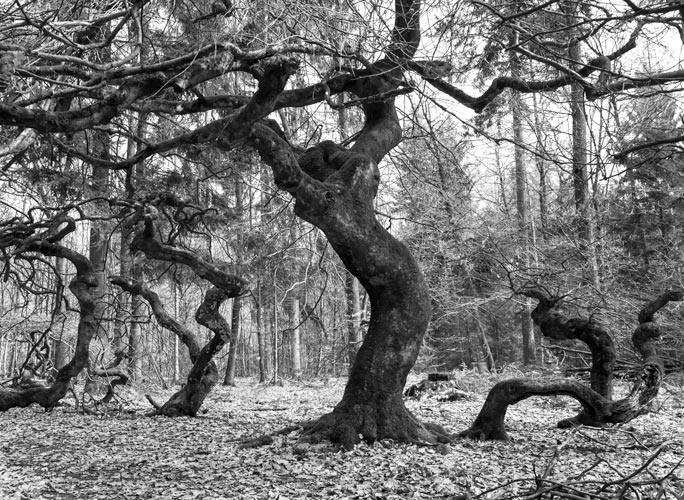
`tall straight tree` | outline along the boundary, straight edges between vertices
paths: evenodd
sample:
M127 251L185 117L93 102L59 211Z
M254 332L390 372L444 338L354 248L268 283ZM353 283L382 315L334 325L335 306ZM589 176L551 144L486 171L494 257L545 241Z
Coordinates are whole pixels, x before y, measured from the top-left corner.
M243 297L237 296L232 299L231 312L231 330L233 333L232 341L230 342L228 356L223 381L223 385L228 386L235 386L235 366L237 357L238 345L240 341L241 314ZM235 256L236 265L241 269L244 264L243 250L244 242L242 225L243 199L243 188L242 181L239 176L235 176L235 204L239 227L236 235Z
M588 265L590 276L589 282L600 291L600 280L595 238L595 224L591 200L589 193L588 175L588 156L586 100L584 87L580 81L574 79L570 85L570 103L572 126L572 178L575 208L579 226L578 236L580 240L580 245ZM565 20L571 36L568 43L567 56L575 71L580 68L582 56L582 32L578 26L583 18L583 11L591 7L585 6L583 2L572 0L563 0L559 5L566 18Z
M530 217L528 207L528 197L527 174L524 155L523 118L523 102L520 93L512 92L510 103L512 117L515 179L516 205L517 212L518 232L525 270L529 270L531 261L530 255L531 251L530 244ZM520 317L523 351L523 364L528 365L536 362L536 349L534 332L531 319L532 303L530 298L524 297ZM512 78L522 78L522 68L519 54L510 51L509 60ZM509 45L516 46L519 42L518 32L512 31L509 37Z

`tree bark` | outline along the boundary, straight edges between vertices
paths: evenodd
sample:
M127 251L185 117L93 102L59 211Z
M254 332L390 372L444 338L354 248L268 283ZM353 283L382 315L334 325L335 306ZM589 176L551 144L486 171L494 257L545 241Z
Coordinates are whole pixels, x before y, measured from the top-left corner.
M259 371L259 383L266 383L268 380L268 371L267 366L268 356L266 346L266 340L264 326L263 306L261 302L261 283L259 283L258 296L255 298L257 334Z
M100 220L94 220L90 222L89 237L89 258L93 266L98 284L95 292L98 297L95 314L98 319L98 335L105 339L107 335L107 329L105 323L105 303L104 298L106 283L105 272L107 253L107 239L105 233L104 223ZM103 197L107 191L107 184L109 172L107 169L92 166L91 187L93 197ZM96 132L94 142L97 149L102 151L98 153L98 157L109 158L109 136L102 132ZM103 210L106 205L100 202L96 204L98 210Z
M588 281L598 290L600 289L600 277L595 238L595 226L592 207L588 193L588 151L586 105L585 88L577 81L573 81L570 86L570 103L572 122L572 172L574 199L579 226L578 235L580 242L580 247L585 253L584 257L588 263L590 277ZM569 60L574 62L576 67L581 66L582 48L579 41L571 41L568 51ZM578 19L577 14L579 3L562 3L561 8L567 11L568 25L575 25Z
M684 297L684 293L678 290L664 293L644 306L639 315L639 324L632 336L632 342L643 359L643 367L628 396L615 401L575 380L561 380L542 382L524 379L513 379L500 382L492 388L478 416L470 428L460 433L459 436L483 440L507 440L508 436L504 424L505 415L509 406L535 395L567 395L578 401L584 410L576 417L559 422L559 428L582 424L596 426L627 422L647 412L650 404L657 396L664 372L662 362L656 353L652 341L659 337L659 329L652 319L655 313L671 301L681 301Z
M129 370L134 381L139 382L143 382L143 357L142 332L140 316L142 308L142 301L135 295L131 296L130 305L131 317L128 335L129 365ZM135 280L142 279L141 272L135 268L139 267L134 265L131 271L131 278Z
M223 386L235 386L235 366L237 354L238 344L240 337L240 330L242 301L242 297L235 297L232 302L231 315L231 329L233 333L233 340L229 346L228 358L223 381ZM235 205L238 222L242 222L243 212L243 186L240 178L237 175L234 181L235 195ZM236 238L235 259L239 268L242 268L244 264L243 253L244 239L241 224L237 230Z
M361 329L361 311L359 287L359 282L351 273L347 272L345 278L346 311L347 329L347 354L350 370L353 365L360 345L363 339Z
M533 94L534 119L535 127L536 145L538 153L535 157L535 161L539 177L538 180L538 190L539 212L541 232L543 239L547 239L548 220L548 207L547 178L548 170L545 159L541 156L546 153L546 147L544 139L544 133L541 125L539 107L536 94Z
M290 298L290 315L292 342L292 361L293 375L296 380L300 380L302 376L301 353L301 344L300 311L300 304L299 299L296 295Z
M276 271L274 269L272 284L272 291L273 295L272 300L273 309L272 336L272 353L273 371L272 384L279 384L280 359L279 355L280 345L279 335L278 308L276 275Z
M301 439L307 441L330 439L346 449L352 448L362 438L369 442L389 437L404 442L433 442L450 439L440 426L420 423L404 406L402 394L408 373L414 364L430 317L430 301L428 288L418 265L406 246L393 237L376 219L373 203L379 183L378 162L401 141L401 129L391 92L396 90L403 77L401 64L415 55L420 40L419 1L399 0L395 3L395 24L385 57L368 68L358 71L346 90L364 100L363 109L366 122L349 151L327 140L299 155L274 129L274 125L254 124L247 139L272 169L276 184L295 198L295 214L322 230L347 269L356 277L367 292L371 303L371 313L368 332L352 366L343 398L333 411L307 427Z
M264 129L257 129L254 140L258 147L268 141L268 148L259 148L262 155L274 168L276 179L281 188L291 189L296 198L296 214L322 229L347 268L357 277L368 293L371 304L371 314L368 332L355 360L343 398L334 410L306 429L302 439L312 441L329 438L347 448L353 447L359 440L360 433L366 441L389 438L405 441L434 441L448 438L446 432L436 426L422 424L403 406L402 391L409 371L415 362L430 315L429 293L421 271L406 247L386 231L375 218L373 200L377 187L377 166L370 147L368 153L349 151L327 142L309 150L294 163L286 155L282 164L280 156L273 156L277 136ZM396 119L393 107L384 103L367 114L376 118ZM374 133L374 140L397 140L399 129L384 127ZM283 176L285 169L300 177L297 182ZM314 179L297 173L296 165L301 165Z
M196 416L204 401L219 379L218 370L212 357L231 339L230 327L218 311L222 302L228 298L229 293L213 286L207 293L196 313L196 320L215 334L212 338L202 349L191 331L167 313L158 295L141 282L119 277L111 277L110 281L133 295L139 295L146 300L160 325L173 332L188 349L190 358L193 363L185 385L170 397L168 401L155 410L155 414L171 417L184 416Z
M530 268L530 217L528 208L527 177L523 146L524 142L523 134L522 111L523 102L519 93L513 92L511 96L511 106L513 126L516 204L517 213L518 231L525 269L522 271L527 272ZM532 322L530 315L532 308L530 300L526 297L520 309L520 318L523 358L523 363L527 365L536 364L536 347ZM510 59L511 75L515 78L520 78L522 74L521 64L517 53L511 50ZM518 36L516 31L512 31L510 37L510 46L514 47L518 45Z
M72 380L88 365L90 342L97 333L99 320L96 315L99 283L96 270L88 258L54 242L59 240L75 229L75 223L67 218L57 221L42 235L43 239L33 236L37 241L29 243L23 237L11 240L11 246L21 246L23 252L37 252L47 256L61 257L70 261L76 269L76 276L71 280L69 288L79 302L79 319L76 344L73 357L68 363L61 367L50 385L24 389L0 388L0 412L15 407L25 407L35 403L47 409L53 408L62 397L66 394ZM66 222L68 227L59 229Z
M213 358L223 347L227 343L233 340L232 332L228 323L219 312L220 305L229 297L229 293L213 286L206 294L203 302L198 309L195 317L198 322L212 331L214 335L211 339L192 360L193 365L187 378L186 384L178 391L163 405L155 411L156 414L170 417L183 416L196 416L205 399L219 380L219 373Z
M612 394L613 373L616 359L615 348L612 338L604 328L590 319L578 318L568 318L557 310L558 301L539 289L522 291L524 295L539 300L531 315L533 320L545 337L557 340L579 340L587 344L592 356L592 366L590 372L591 388L604 397L610 399Z
M131 251L142 251L149 259L162 260L187 265L199 276L212 283L213 287L208 290L202 303L194 316L198 322L212 331L214 335L201 350L194 334L168 315L156 294L150 290L140 281L128 280L121 277L115 277L111 279L113 283L128 291L134 296L141 296L147 300L160 324L174 332L187 347L193 364L185 385L163 405L156 409L156 414L172 417L181 416L196 416L204 400L219 379L219 373L213 358L223 347L227 343L233 341L230 325L219 312L219 307L226 299L240 296L246 292L246 282L241 278L226 272L220 267L199 257L193 252L162 243L158 238L154 223L154 215L148 214L143 216L145 229L136 234L131 244Z
M103 398L97 403L107 404L112 400L115 394L115 387L119 385L124 385L128 383L129 377L125 370L125 369L120 368L120 365L127 355L126 349L121 349L116 352L113 360L107 365L103 367L98 367L90 369L90 375L94 376L98 376L105 379L106 383L107 391Z
M54 309L57 314L61 314L64 289L64 284L63 277L65 273L65 259L62 257L55 257L55 263L56 283ZM57 337L53 339L53 346L52 350L53 356L53 365L55 372L62 368L68 361L66 353L66 342L64 338L64 329L61 328Z
M237 354L238 344L240 340L240 318L242 299L241 297L234 297L231 312L231 330L233 333L233 339L230 343L226 368L223 383L224 386L236 386L235 379L235 369Z

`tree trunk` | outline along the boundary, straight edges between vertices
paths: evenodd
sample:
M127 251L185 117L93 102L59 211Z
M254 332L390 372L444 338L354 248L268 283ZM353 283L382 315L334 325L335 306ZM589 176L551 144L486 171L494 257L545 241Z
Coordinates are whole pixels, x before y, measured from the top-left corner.
M218 370L213 360L214 355L220 351L225 344L232 341L230 326L219 312L220 305L225 299L245 294L246 282L237 276L227 273L220 267L197 256L195 252L182 249L163 243L158 239L152 216L146 214L144 218L144 229L135 236L131 244L131 251L141 251L149 258L185 265L189 267L199 276L212 283L213 287L208 290L194 317L198 322L212 331L214 335L201 350L193 333L167 314L158 296L150 290L140 281L130 280L123 277L112 277L111 281L133 295L143 297L149 304L159 323L164 327L174 332L188 348L193 365L183 388L176 393L163 405L156 410L157 414L173 417L178 416L195 416L206 397L219 379Z
M62 257L55 257L56 289L54 307L56 314L60 313L62 309L62 303L64 290L63 281L63 277L65 274L65 259ZM67 363L66 342L64 338L64 329L61 328L57 337L53 339L53 366L56 372L60 369Z
M524 158L523 139L522 109L523 103L519 93L513 92L511 96L511 107L513 124L516 202L518 231L520 242L520 250L523 254L524 267L523 272L529 272L530 266L530 231L527 188L527 173ZM522 306L520 319L523 353L523 364L528 365L536 364L536 347L530 314L532 310L531 301L526 297ZM510 51L510 58L511 74L513 78L521 78L522 72L519 56L516 52ZM510 38L510 46L518 46L518 32L512 31Z
M172 417L181 416L196 416L205 399L219 380L219 373L213 358L232 337L230 327L220 313L219 306L230 296L226 291L213 287L206 294L203 302L198 309L195 317L198 322L212 331L214 335L210 341L194 356L190 355L193 363L185 385L173 395L169 399L166 403L156 410L156 414Z
M539 300L538 304L533 311L531 316L544 336L556 340L580 340L587 345L592 355L592 365L590 373L590 385L593 390L609 400L612 396L613 374L616 358L615 347L612 338L604 328L590 319L578 318L568 318L557 310L558 301L539 289L523 291L529 297Z
M622 399L615 401L575 380L562 380L543 382L524 379L513 379L500 382L492 388L478 416L470 428L460 433L460 437L466 437L482 440L504 440L509 439L504 424L505 415L509 406L535 395L567 395L578 401L584 410L576 417L559 421L559 427L567 427L581 424L595 426L627 422L647 412L650 404L657 396L664 372L662 362L656 353L652 341L659 337L659 328L653 321L653 315L670 301L681 301L684 297L683 291L670 291L661 295L646 305L639 314L639 324L632 336L632 342L643 359L643 367L628 396ZM568 320L567 323L580 320Z
M142 305L140 298L132 295L129 299L125 294L121 294L116 313L116 330L114 342L115 350L121 349L125 343L128 347L128 370L131 377L134 381L141 382L143 377L143 370L141 325L139 315ZM121 225L120 269L118 276L138 281L143 279L143 272L129 248L133 237L134 224L133 220L124 220ZM129 137L127 143L127 158L133 158L137 153L146 133L147 113L132 113L129 117L129 128L136 131L136 137ZM138 162L127 173L125 188L126 197L130 200L135 199L138 188L138 182L145 177L145 162ZM137 29L134 22L133 30L130 35L135 44ZM129 328L126 336L126 325L128 321ZM143 56L139 53L138 58Z
M233 341L230 343L226 368L223 383L224 386L235 386L235 368L238 345L240 337L240 316L242 305L242 297L234 297L231 312L231 329L233 333ZM237 220L240 225L237 230L235 252L235 258L238 268L244 267L243 250L244 243L242 223L243 215L243 187L240 177L236 176L234 181L235 195L235 204Z
M589 200L588 189L587 155L588 151L586 106L585 89L580 82L572 81L570 88L571 97L570 102L572 122L572 165L574 198L579 226L578 235L580 242L580 246L585 253L584 257L589 265L590 282L598 291L600 288L600 280L598 258L596 253L595 232L592 205ZM581 64L582 48L579 42L574 42L570 44L568 53L569 59L574 62L577 68ZM577 23L577 12L579 5L574 3L566 7L569 26Z
M143 356L141 326L141 313L143 305L141 300L137 295L133 295L130 300L131 308L131 320L129 328L128 344L129 352L129 370L133 381L142 382L144 377L143 370ZM141 279L140 272L131 272L131 279L137 280Z
M488 371L492 372L496 369L494 357L492 353L490 347L485 331L483 327L478 312L474 317L476 324L481 336L482 344L482 349L487 365Z
M261 282L257 282L257 296L255 297L256 315L257 339L258 346L259 376L259 383L266 383L268 379L266 341L265 337L263 311L263 306L261 302L262 292L262 286Z
M104 324L105 318L105 309L107 305L103 299L106 286L105 269L106 265L108 240L106 234L104 220L90 220L89 237L89 259L93 266L98 284L94 293L98 297L96 307L95 315L98 320L98 334L106 339L107 329ZM108 206L107 202L102 199L108 196L108 190L109 169L92 165L88 196L95 199L94 208L99 213L106 213ZM94 129L85 133L85 140L90 143L93 157L103 160L110 160L111 139L109 131ZM101 63L106 63L112 60L111 47L106 44L97 51L95 58ZM105 23L97 33L96 38L101 39L105 38L109 32L109 24ZM87 17L86 9L78 5L78 17Z
M218 370L212 357L231 339L230 327L217 310L230 293L215 287L209 290L196 313L197 321L214 332L214 337L201 349L194 334L186 327L168 314L157 294L149 289L141 282L119 277L111 277L111 282L132 294L142 296L149 304L152 311L160 325L176 334L179 339L187 346L193 365L184 386L170 397L168 401L156 409L155 414L172 417L181 416L196 416L204 401L219 379Z
M351 197L347 200L340 200L339 207L349 219L349 224L344 224L342 231L316 220L322 226L329 240L349 270L356 276L367 291L371 302L371 314L368 332L353 364L343 398L333 411L306 430L306 436L315 440L320 434L328 435L348 450L359 441L359 433L369 442L389 437L403 441L436 441L435 429L419 423L405 408L402 393L408 373L415 362L430 315L429 292L417 264L405 246L389 234L377 221L371 211L358 206ZM366 173L359 173L358 177L373 178ZM366 168L373 167L366 162Z
M353 365L359 347L363 339L361 329L361 312L359 286L359 282L351 273L347 272L345 276L346 309L347 331L347 354L350 370Z
M538 189L539 211L542 239L547 239L548 217L548 213L547 174L548 170L545 159L541 156L546 154L546 146L543 137L543 132L539 114L539 106L537 100L537 95L533 93L534 121L535 125L536 145L538 154L534 156L539 177L538 179L539 185Z
M497 141L494 146L494 153L497 176L500 191L502 212L507 218L510 214L509 204L508 202L506 190L505 173L502 160L501 159L501 148L500 141ZM501 117L497 115L497 134L500 138L502 136Z
M279 353L280 347L279 332L277 291L276 276L276 272L274 271L272 284L273 296L273 307L272 338L272 348L273 373L272 384L279 384L279 378L280 364Z
M438 426L420 423L404 406L402 395L407 375L415 362L430 318L429 291L419 267L406 246L391 235L375 218L374 202L379 182L378 162L400 142L402 133L391 94L403 78L401 63L413 57L420 42L419 1L397 0L395 24L385 58L358 72L345 89L362 99L365 123L349 151L327 140L299 155L276 130L274 123L254 124L246 140L256 148L264 161L272 168L276 185L295 197L295 214L322 230L347 269L356 277L368 293L371 309L369 328L352 367L342 400L332 412L306 427L301 439L307 441L330 439L346 449L352 448L361 438L370 442L386 438L407 442L424 442L449 441L448 434ZM281 65L275 74L265 68L259 79L259 92L263 99L278 95L295 69L283 61L272 61L272 66Z
M106 304L103 299L106 285L105 272L107 253L107 242L102 220L94 220L90 222L89 239L89 259L92 263L98 284L94 293L98 297L95 314L98 322L98 334L103 338L107 338L107 329L104 323L104 315ZM93 197L101 197L106 196L109 170L93 166L91 177L91 188ZM103 132L96 132L94 141L97 158L108 159L109 155L109 135ZM98 209L106 210L106 203L96 203Z
M230 344L229 349L227 363L223 383L224 386L236 386L235 379L235 369L238 346L240 339L240 318L242 299L241 297L234 297L231 312L231 329L233 333L233 339Z
M180 341L178 336L174 334L173 337L173 370L172 385L176 385L180 383L181 376L180 359ZM178 283L173 279L173 289L174 311L174 317L179 319L180 315L179 299L178 290Z
M4 411L14 407L25 407L35 403L47 409L53 408L62 397L66 394L71 382L89 362L89 347L91 341L98 331L97 302L99 298L99 283L96 272L91 262L84 256L52 242L61 239L50 233L50 242L42 241L26 244L23 240L16 243L22 245L22 251L37 252L47 256L62 257L72 262L76 269L76 275L71 281L69 287L79 303L79 320L75 350L72 359L58 371L52 384L24 389L0 388L0 411ZM69 228L56 231L60 224L56 224L54 231L64 236L75 229L75 223L69 221Z
M296 380L300 380L302 376L301 355L301 347L300 308L299 298L295 296L290 299L290 315L292 342L292 361L293 375Z

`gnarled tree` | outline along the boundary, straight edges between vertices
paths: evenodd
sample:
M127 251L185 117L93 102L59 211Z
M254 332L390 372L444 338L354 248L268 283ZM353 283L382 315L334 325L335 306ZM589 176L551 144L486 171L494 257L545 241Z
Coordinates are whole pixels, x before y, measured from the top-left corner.
M247 292L247 284L245 280L235 275L228 273L220 267L197 256L194 252L162 242L156 232L153 216L145 215L143 229L136 234L131 244L131 252L143 252L150 259L171 262L188 266L199 276L207 280L213 285L207 292L195 315L197 322L212 331L214 335L205 346L201 347L195 335L186 327L167 313L158 295L140 281L116 277L109 278L113 284L134 295L142 296L149 304L159 324L171 331L179 338L188 349L192 365L185 385L165 403L157 407L155 413L171 417L180 416L195 416L206 398L219 379L219 372L213 358L227 343L234 341L233 333L229 324L219 311L221 304L229 298L239 297Z
M62 240L77 228L74 220L63 214L50 221L38 221L13 219L0 226L0 248L5 258L5 265L10 267L12 259L29 259L33 256L39 255L63 258L71 262L77 271L68 287L79 302L79 315L77 339L72 359L59 370L51 383L25 388L0 388L0 412L16 407L25 407L35 403L47 409L51 409L66 395L72 380L89 364L89 351L90 343L97 331L97 319L95 315L98 282L93 265L87 257L61 244ZM9 267L5 267L3 274L8 277L11 272Z
M654 321L654 314L671 301L680 301L684 299L684 292L677 290L665 292L646 304L640 312L638 318L639 324L632 335L632 343L643 360L643 366L627 396L618 400L612 400L612 374L615 357L614 348L607 331L589 319L575 318L569 319L555 309L557 302L540 289L524 292L540 301L531 315L544 335L556 339L583 339L591 346L593 363L591 374L591 388L574 379L539 381L524 379L512 379L499 382L491 389L481 410L470 428L460 433L461 437L480 439L507 440L508 435L503 424L508 407L530 397L564 395L572 397L582 405L582 411L576 417L559 421L559 427L584 424L595 426L627 422L647 412L650 404L658 394L664 372L663 364L652 343L661 335L658 326Z

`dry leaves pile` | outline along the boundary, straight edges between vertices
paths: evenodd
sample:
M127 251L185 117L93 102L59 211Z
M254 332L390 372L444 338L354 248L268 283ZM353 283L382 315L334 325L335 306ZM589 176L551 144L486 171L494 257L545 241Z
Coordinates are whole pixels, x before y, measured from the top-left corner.
M329 410L341 398L344 380L310 386L263 387L243 379L237 389L217 389L205 404L208 413L198 418L145 417L143 398L128 399L127 408L138 407L136 413L113 412L104 416L81 415L67 405L47 414L38 408L16 409L0 414L0 497L4 500L86 499L91 500L134 499L288 499L325 498L344 499L457 498L462 495L482 499L523 498L577 498L581 492L597 492L595 498L613 498L622 491L624 498L673 498L684 498L684 392L664 390L658 412L641 417L624 428L602 430L583 428L571 431L555 429L555 421L573 414L576 404L563 398L535 398L511 407L506 421L515 441L507 443L482 443L459 439L448 447L410 446L387 442L360 446L350 453L337 453L326 447L295 447L297 432L276 437L272 445L251 449L240 449L238 441L313 418ZM483 403L483 393L457 402L439 402L435 396L406 403L423 420L440 423L457 433L471 423Z

